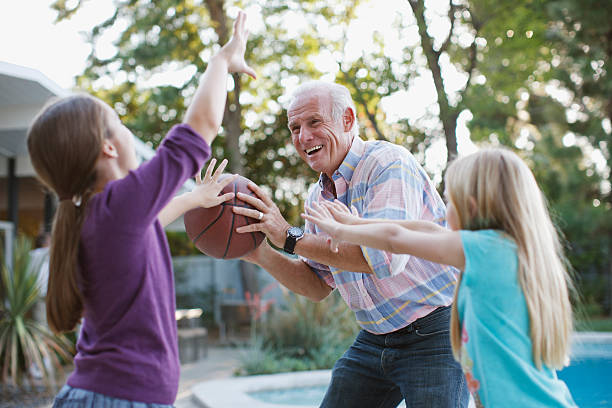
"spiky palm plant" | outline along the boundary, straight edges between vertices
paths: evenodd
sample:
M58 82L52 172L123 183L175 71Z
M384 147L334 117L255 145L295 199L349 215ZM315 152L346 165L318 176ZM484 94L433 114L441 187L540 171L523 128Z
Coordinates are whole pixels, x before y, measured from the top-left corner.
M43 382L47 387L51 387L54 366L60 373L62 369L60 358L65 361L71 361L73 354L73 344L64 336L56 336L49 330L47 326L34 320L31 311L40 294L37 282L39 265L32 265L30 254L31 245L28 239L20 236L15 246L13 266L9 268L3 261L1 274L2 288L2 301L0 305L0 381L4 384L11 383L21 387L26 379L33 386L34 378L29 367L37 367L41 373ZM52 367L47 363L51 361Z

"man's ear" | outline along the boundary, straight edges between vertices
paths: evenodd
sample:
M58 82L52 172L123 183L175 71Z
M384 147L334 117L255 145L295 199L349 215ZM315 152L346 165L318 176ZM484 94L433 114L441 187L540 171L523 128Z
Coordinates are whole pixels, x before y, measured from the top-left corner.
M108 139L104 139L102 148L101 155L107 158L117 158L118 156L118 152L116 148L112 142Z
M352 128L355 122L355 114L352 108L348 107L347 107L344 112L342 117L343 123L343 128L345 132L349 132Z

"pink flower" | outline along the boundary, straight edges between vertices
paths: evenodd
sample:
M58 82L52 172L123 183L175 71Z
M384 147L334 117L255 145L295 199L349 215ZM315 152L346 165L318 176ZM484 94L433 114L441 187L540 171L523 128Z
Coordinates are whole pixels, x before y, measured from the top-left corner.
M274 299L263 300L260 293L255 293L252 295L249 291L245 291L245 299L250 311L251 315L255 320L259 320L269 309L272 303L274 303Z

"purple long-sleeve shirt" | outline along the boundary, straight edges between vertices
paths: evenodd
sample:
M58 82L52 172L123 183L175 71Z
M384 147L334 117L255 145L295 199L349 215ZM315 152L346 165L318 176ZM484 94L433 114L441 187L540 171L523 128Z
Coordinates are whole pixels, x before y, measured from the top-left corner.
M88 213L83 225L79 253L79 265L83 280L84 318L77 346L74 371L67 381L68 385L118 398L149 403L172 404L176 398L179 376L179 365L175 316L175 296L173 274L168 244L163 228L157 218L159 213L168 203L181 185L198 171L210 156L210 146L187 125L177 125L169 132L153 158L123 178L108 183L103 191L93 196L88 205Z

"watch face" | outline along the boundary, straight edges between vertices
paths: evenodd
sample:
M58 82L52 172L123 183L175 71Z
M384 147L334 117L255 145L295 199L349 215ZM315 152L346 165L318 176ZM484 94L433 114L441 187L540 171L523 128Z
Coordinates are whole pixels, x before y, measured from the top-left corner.
M287 232L287 235L295 238L300 237L304 234L304 231L299 227L291 226Z

